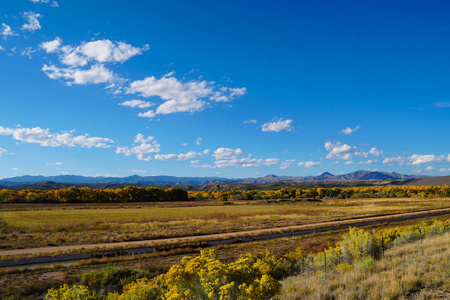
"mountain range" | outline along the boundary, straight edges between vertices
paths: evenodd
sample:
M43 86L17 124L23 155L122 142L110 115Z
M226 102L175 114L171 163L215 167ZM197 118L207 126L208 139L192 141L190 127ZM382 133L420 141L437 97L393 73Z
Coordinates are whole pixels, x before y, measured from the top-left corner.
M408 180L422 178L427 176L415 175L407 175L394 172L390 173L384 172L359 170L358 171L346 174L334 175L328 172L322 174L317 176L283 176L269 175L257 178L252 178L232 179L216 177L187 177L165 176L140 176L136 175L125 177L90 177L74 175L44 176L33 176L29 175L0 179L0 187L12 187L16 186L34 184L42 182L49 182L69 184L118 184L141 185L203 185L223 183L246 183L250 184L269 183L293 183L316 182L344 182L367 181L400 180Z

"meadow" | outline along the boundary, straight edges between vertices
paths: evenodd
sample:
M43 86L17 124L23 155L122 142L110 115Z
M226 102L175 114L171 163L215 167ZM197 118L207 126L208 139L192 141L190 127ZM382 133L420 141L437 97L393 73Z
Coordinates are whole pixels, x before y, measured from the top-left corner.
M167 299L251 299L255 300L274 299L403 299L415 295L423 299L427 296L445 298L449 295L450 273L450 250L449 245L450 221L427 220L413 225L387 228L376 231L352 228L344 234L339 242L316 253L309 253L300 248L288 253L280 255L267 250L259 253L247 253L230 262L221 261L216 250L202 250L199 256L184 256L178 264L174 265L165 273L155 277L147 278L145 272L134 270L106 269L99 272L91 272L81 277L82 285L64 285L48 291L44 299L48 300L59 299L146 299L150 300ZM122 273L124 281L121 289L110 291L106 290L99 283L116 283ZM126 275L132 279L129 284L125 279ZM288 277L296 274L300 274L294 277Z
M55 204L0 204L0 249L15 249L48 246L116 242L219 233L304 224L312 224L325 221L349 219L359 217L450 207L450 198L426 198L414 197L408 198L331 199L308 201L277 201L268 203L263 201L227 201L227 205L220 205L219 201L209 200L186 202L117 203Z

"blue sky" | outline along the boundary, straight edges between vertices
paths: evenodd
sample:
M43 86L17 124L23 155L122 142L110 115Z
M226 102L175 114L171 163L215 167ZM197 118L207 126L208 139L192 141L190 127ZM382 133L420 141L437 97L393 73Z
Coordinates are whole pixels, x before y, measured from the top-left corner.
M300 176L319 174L326 171L336 174L364 169L411 174L450 175L450 84L450 4L446 1L131 1L1 0L0 9L0 177L72 174L92 176L165 175L188 176L257 177L269 174Z

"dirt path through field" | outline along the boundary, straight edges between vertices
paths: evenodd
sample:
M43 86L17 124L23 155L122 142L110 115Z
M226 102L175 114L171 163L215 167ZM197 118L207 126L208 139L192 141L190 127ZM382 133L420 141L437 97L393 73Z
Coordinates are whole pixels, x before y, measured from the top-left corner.
M209 241L227 238L234 238L246 236L257 236L270 233L284 231L304 230L314 228L326 227L344 225L350 225L365 222L389 220L390 219L404 217L413 219L416 216L425 216L433 213L446 212L450 213L450 207L443 209L439 209L397 214L384 215L380 216L356 218L342 221L332 221L291 226L270 228L256 230L227 233L215 234L196 236L189 236L174 238L159 239L138 241L92 244L44 247L23 249L8 250L0 251L0 256L7 260L7 256L11 256L25 254L33 254L48 255L59 252L67 252L73 250L101 250L101 248L106 248L111 249L115 248L128 247L151 246L163 243L184 243L195 240Z

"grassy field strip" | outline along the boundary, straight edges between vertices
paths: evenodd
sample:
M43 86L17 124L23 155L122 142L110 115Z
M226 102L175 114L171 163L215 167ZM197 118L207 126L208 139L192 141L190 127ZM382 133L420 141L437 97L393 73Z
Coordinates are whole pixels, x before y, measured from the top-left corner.
M380 260L375 262L374 269L370 271L359 269L355 269L342 273L334 271L326 276L322 273L311 272L286 278L282 282L282 293L274 298L278 300L303 299L340 299L344 300L363 299L450 299L450 240L447 233L443 235L428 237L423 240L410 243L387 250L385 254Z
M448 211L450 214L450 208L445 209L441 209L399 214L392 214L387 216L383 216L360 218L342 221L334 221L310 224L293 226L254 230L220 234L215 234L199 236L191 236L176 238L139 241L135 241L115 243L107 243L65 246L33 248L29 249L21 249L0 251L0 256L4 260L7 256L11 256L27 254L33 254L48 255L57 252L64 252L74 250L98 250L104 248L111 249L115 247L140 246L149 246L164 243L179 243L193 241L212 240L222 238L233 238L245 236L255 236L280 231L308 229L321 227L347 224L349 225L354 224L359 222L370 221L386 220L397 217L419 215L436 212L443 212Z

